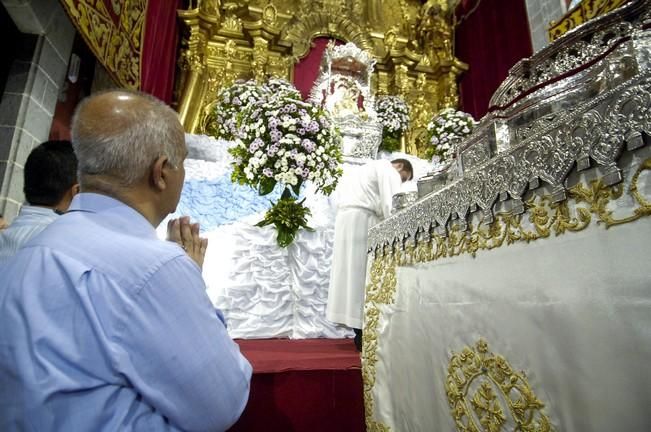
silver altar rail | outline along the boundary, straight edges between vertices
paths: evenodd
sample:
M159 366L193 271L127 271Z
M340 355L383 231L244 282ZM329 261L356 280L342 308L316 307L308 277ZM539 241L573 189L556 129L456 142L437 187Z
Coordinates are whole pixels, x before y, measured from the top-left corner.
M508 76L492 97L489 112L480 122L474 133L461 144L458 157L462 177L428 194L369 230L368 252L385 253L417 240L423 233L426 240L433 230L445 236L452 223L465 230L470 214L481 210L484 224L492 222L495 203L502 200L513 213L522 213L524 209L523 195L544 185L550 186L555 202L566 199L566 180L571 172L596 167L605 185L614 185L622 180L618 161L622 153L642 147L651 139L651 0L634 0L615 11L576 28L530 58L522 60L511 69Z

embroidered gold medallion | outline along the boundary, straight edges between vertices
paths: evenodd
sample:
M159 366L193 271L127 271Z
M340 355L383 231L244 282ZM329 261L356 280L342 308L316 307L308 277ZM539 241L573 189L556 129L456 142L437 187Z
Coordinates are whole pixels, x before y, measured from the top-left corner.
M544 405L533 392L524 373L515 371L505 358L489 351L487 342L481 338L473 347L466 347L459 353L453 353L448 366L448 373L445 387L448 400L457 430L464 432L497 432L507 430L526 432L551 432L553 429L547 416L543 411Z

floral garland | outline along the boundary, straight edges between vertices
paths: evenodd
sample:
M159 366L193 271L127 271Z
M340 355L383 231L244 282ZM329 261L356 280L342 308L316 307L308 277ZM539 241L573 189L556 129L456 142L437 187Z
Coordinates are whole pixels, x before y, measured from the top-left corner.
M457 145L462 139L471 134L477 123L471 115L467 113L455 110L454 108L445 108L428 124L427 128L430 146L427 152L427 158L434 158L434 162L449 161L454 157Z
M383 135L381 148L390 152L400 150L400 139L403 134L409 127L409 117L410 111L408 106L401 97L395 96L382 96L377 98L375 107L379 120L383 127Z
M258 93L264 96L250 102L245 109L237 114L235 145L228 150L234 158L232 181L252 186L262 195L268 195L279 183L284 189L281 199L269 210L258 226L273 224L278 232L277 242L282 247L286 247L293 241L299 229L310 229L307 225L307 218L310 214L309 209L303 206L304 201L297 200L302 183L312 181L317 191L328 195L333 191L342 172L341 137L327 112L314 105L295 98L290 88L280 89L292 84L273 83L274 92L270 92L268 87Z

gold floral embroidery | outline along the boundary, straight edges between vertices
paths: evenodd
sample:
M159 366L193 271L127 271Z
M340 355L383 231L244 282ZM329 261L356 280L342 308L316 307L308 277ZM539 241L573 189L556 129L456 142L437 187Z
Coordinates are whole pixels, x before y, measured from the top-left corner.
M480 338L474 348L466 347L459 353L453 353L449 362L447 379L445 384L446 394L456 426L459 431L477 432L482 431L497 432L502 431L508 420L515 425L515 431L530 432L549 432L553 430L548 418L542 411L544 405L533 392L524 373L515 371L505 358L489 352L487 342Z
M378 339L377 334L383 306L393 304L397 285L396 271L398 267L458 256L464 254L475 256L480 251L487 251L516 243L527 243L546 238L584 230L594 222L607 228L635 221L643 217L651 216L651 204L642 194L638 186L639 178L643 171L651 170L651 158L644 161L633 174L628 192L635 205L628 216L616 218L610 208L611 204L623 196L626 188L623 184L608 186L600 180L595 180L587 184L579 183L568 189L566 201L554 203L550 195L535 195L525 201L525 213L497 212L492 223L469 224L466 232L453 225L446 237L433 233L430 240L408 245L404 250L397 247L394 253L388 250L384 254L379 253L371 263L369 283L366 290L364 341L363 346L363 370L366 422L368 430L384 432L391 429L373 418L374 409L373 388L375 383ZM486 389L472 397L474 414L492 427L499 427L501 417L493 402L494 393ZM512 404L514 418L540 402L525 392L523 401ZM552 430L540 416L541 421L533 426L522 425L518 431L529 432ZM458 429L462 431L480 431L471 425ZM452 413L456 416L459 407L455 406ZM480 423L485 430L493 430ZM503 361L496 358L497 365Z

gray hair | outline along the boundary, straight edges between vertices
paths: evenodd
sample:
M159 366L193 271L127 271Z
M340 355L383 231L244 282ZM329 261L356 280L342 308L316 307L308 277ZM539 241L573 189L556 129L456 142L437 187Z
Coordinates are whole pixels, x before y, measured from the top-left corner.
M87 98L77 107L72 123L72 142L78 161L79 180L83 187L86 176L108 176L117 180L121 186L130 186L144 177L155 160L161 156L167 156L171 164L176 167L181 164L185 149L178 144L184 140L183 131L176 112L162 102L147 94L125 90L113 90L100 93Z

